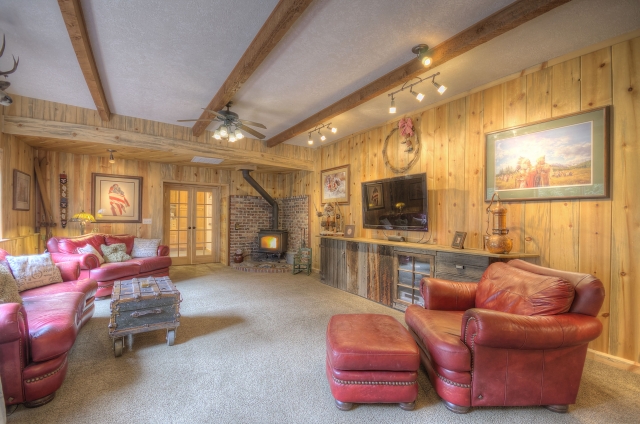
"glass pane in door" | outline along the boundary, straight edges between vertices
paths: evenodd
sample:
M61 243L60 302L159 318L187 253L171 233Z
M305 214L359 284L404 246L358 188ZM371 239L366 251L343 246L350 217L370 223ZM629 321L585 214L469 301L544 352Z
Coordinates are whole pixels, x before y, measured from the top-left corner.
M213 210L212 206L213 200L213 193L209 190L205 191L198 190L196 194L195 223L195 256L206 256L213 255L212 245L213 229Z
M171 257L187 257L188 225L188 190L170 190L169 197L170 202L169 207L170 214L169 231L169 245Z

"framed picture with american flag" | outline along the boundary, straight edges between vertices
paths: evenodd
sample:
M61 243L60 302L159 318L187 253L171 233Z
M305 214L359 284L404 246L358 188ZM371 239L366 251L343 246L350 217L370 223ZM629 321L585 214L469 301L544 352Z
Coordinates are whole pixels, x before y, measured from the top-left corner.
M142 177L138 177L115 175L96 173L92 173L92 213L97 222L108 223L142 223Z

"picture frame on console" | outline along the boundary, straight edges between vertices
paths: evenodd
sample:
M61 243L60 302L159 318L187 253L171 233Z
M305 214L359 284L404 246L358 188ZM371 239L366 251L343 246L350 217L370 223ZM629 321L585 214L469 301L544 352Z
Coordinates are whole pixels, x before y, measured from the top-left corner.
M321 203L324 204L330 202L345 203L349 203L349 174L350 164L325 170L321 170Z
M466 237L467 233L465 232L460 232L456 231L451 245L452 248L460 249L464 249L464 241Z
M92 214L95 218L96 222L105 223L142 223L142 177L126 176L96 173L92 173L92 190L91 194Z
M13 171L13 204L12 209L15 210L26 211L30 210L30 201L31 179L30 175L15 169Z
M609 198L609 126L610 106L600 108L496 131L486 134L486 156L485 201L489 201L495 192L499 193L501 201L595 198Z

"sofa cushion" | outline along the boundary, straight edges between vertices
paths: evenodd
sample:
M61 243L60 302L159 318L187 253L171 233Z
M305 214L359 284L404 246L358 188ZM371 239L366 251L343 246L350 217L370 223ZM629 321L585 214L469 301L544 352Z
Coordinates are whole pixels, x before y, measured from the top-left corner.
M26 311L30 338L30 354L33 362L39 362L48 360L69 351L73 345L80 325L85 302L83 293L75 292L68 292L28 298L24 299L24 307Z
M10 266L18 287L18 291L21 291L54 283L58 283L63 281L60 272L53 262L49 253L38 255L12 256L7 256L6 259Z
M160 243L161 239L151 239L135 238L133 247L131 255L134 258L144 258L157 256L158 247Z
M105 243L103 235L99 234L90 234L79 237L69 238L58 238L58 253L76 254L79 247L83 247L89 244L99 251L100 245Z
M558 276L548 276L536 274L499 262L491 264L484 273L478 284L475 307L503 312L529 316L536 315L554 315L568 312L574 299L575 290L572 284Z
M140 265L136 263L126 262L122 262L118 263L105 263L99 268L93 269L89 271L89 277L99 282L109 281L125 277L132 278L140 273Z
M466 371L471 371L471 354L469 348L460 340L460 329L464 311L450 311L428 310L416 305L410 305L405 312L405 320L407 324L419 338L434 362L445 369L459 372Z
M145 273L165 268L171 266L172 261L170 257L166 256L154 256L156 257L142 258L136 258L126 261L126 263L132 263L140 265L140 273Z
M17 303L22 304L22 299L18 291L16 281L8 267L0 263L0 304L5 303Z
M124 243L117 243L110 245L102 245L101 250L103 253L105 262L110 263L123 262L132 258L125 251L126 247Z
M90 244L87 244L87 245L80 247L77 248L77 253L82 254L94 254L98 259L100 264L104 264L105 260L101 253L94 247Z
M132 235L105 235L105 244L109 246L115 244L124 243L126 247L125 252L130 256L134 245L134 241L135 237Z
M90 303L91 299L95 296L97 289L97 284L95 280L89 279L79 279L81 280L70 281L39 287L24 291L20 293L21 297L25 299L41 296L55 294L59 293L76 292L84 294L85 304Z

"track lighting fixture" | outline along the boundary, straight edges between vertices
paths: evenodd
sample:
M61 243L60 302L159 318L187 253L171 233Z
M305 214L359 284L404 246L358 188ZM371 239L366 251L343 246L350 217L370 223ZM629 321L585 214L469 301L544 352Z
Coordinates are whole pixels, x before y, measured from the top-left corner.
M337 128L333 127L331 127L331 123L327 123L329 124L323 124L319 126L317 126L312 130L309 133L308 140L308 144L311 145L313 144L312 134L317 131L321 141L325 141L326 140L326 136L322 134L320 130L324 128L326 128L334 134L337 133Z
M439 84L435 82L435 77L441 74L439 72L428 76L424 78L417 77L413 78L419 81L409 84L408 83L414 79L406 81L400 89L388 94L391 98L391 104L389 110L390 114L396 113L396 107L394 97L397 94L407 89L420 102L424 99L425 95L419 92L415 92L413 89L414 86L423 82L428 79L432 79L432 83L436 88L439 94L442 95L446 91L447 87Z
M113 164L115 163L115 159L113 155L114 151L115 153L116 151L111 149L107 149L108 152L110 152L109 159L109 163Z
M410 88L410 92L420 103L424 98L424 94L417 92L419 93L414 92L412 88Z
M426 67L430 66L432 62L431 58L428 54L429 47L425 44L420 44L413 47L412 50L413 53L416 54L421 63Z

